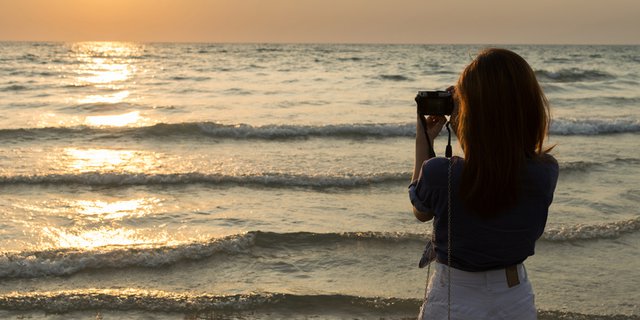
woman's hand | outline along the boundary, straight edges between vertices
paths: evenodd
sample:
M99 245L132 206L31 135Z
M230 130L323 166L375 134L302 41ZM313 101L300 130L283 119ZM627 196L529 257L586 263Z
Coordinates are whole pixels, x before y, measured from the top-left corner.
M443 126L445 125L447 120L445 116L435 116L431 115L426 118L427 133L429 138L432 145L434 140L439 134L442 130ZM422 125L421 121L418 121L419 125Z

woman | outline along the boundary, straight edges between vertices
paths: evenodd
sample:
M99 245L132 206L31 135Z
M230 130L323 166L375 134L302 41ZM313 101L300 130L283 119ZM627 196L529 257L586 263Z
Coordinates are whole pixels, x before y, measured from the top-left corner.
M452 123L465 157L428 159L426 138L431 139L431 146L447 120L442 116L429 116L426 121L427 137L420 121L417 121L416 154L412 185L408 187L415 217L422 222L434 219L436 261L421 313L422 319L468 319L537 319L532 288L522 261L534 254L535 242L543 233L558 176L558 164L543 146L549 123L548 103L530 66L519 55L504 49L486 49L461 74L453 92L457 106L452 117ZM452 212L449 219L449 201Z

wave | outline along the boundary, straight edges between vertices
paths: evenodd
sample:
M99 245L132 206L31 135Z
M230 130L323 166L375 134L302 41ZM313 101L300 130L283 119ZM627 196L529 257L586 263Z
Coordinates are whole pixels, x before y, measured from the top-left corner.
M227 253L231 254L245 252L253 245L256 233L248 233L240 235L233 235L202 242L151 247L151 246L124 247L112 246L103 247L90 250L74 249L52 249L41 251L5 252L0 255L0 278L34 278L46 276L63 276L73 274L83 270L92 269L138 267L154 268L175 263L184 260L199 260L210 257L219 253Z
M422 243L429 236L426 234L403 232L380 232L374 231L352 232L328 233L300 232L282 233L258 231L250 232L256 235L255 240L256 246L269 247L273 245L280 245L283 243L295 243L299 245L315 246L321 244L341 243L347 241L371 241L394 242L418 242Z
M640 132L640 120L628 119L556 119L551 122L550 134L557 135L599 135L625 133L635 133Z
M254 126L243 124L223 124L211 122L194 122L192 123L162 123L144 127L102 128L86 126L63 127L27 128L4 129L0 130L0 138L40 139L79 138L85 138L106 137L110 139L119 138L157 139L170 137L177 138L249 139L278 140L319 138L356 139L407 137L415 137L415 124L342 124L317 126L295 125L276 125ZM555 119L552 123L549 134L560 135L598 135L640 132L640 120L626 119Z
M367 232L327 233L300 232L284 233L252 231L246 233L211 239L204 241L171 245L144 245L131 247L113 246L102 247L89 250L77 249L51 249L39 251L5 252L0 254L0 278L36 278L46 276L65 276L89 269L138 267L155 268L176 263L185 260L202 260L221 253L232 254L240 254L247 253L251 248L258 247L267 248L275 246L280 247L284 244L293 244L297 247L303 246L310 247L348 241L362 241L373 240L399 242L416 241L422 241L425 237L419 234Z
M201 173L197 172L179 173L141 173L99 172L94 171L82 173L29 175L14 175L0 176L0 186L22 185L37 186L46 186L50 185L67 186L117 187L140 186L169 186L201 184L222 187L234 186L271 189L286 188L308 188L321 191L333 189L344 190L364 188L383 185L405 185L411 176L410 172L386 172L367 174L310 175L269 172L241 175L228 175L217 173ZM640 164L640 159L630 158L617 158L606 163L580 161L560 163L560 171L562 175L581 174L610 164L617 165L635 165Z
M64 127L26 128L0 129L0 138L35 139L84 138L90 139L103 137L111 139L124 138L147 139L183 138L244 139L279 140L321 138L346 139L377 139L402 137L413 138L415 134L415 124L410 123L404 124L379 123L322 125L318 126L302 125L275 125L253 126L245 124L223 124L212 122L189 122L185 123L161 123L150 126L141 127L105 128L85 126ZM635 133L640 132L640 120L628 119L561 119L553 120L550 130L550 134L557 135L602 135L624 133ZM86 109L93 109L103 105L88 105Z
M125 311L132 310L175 313L176 312L227 311L233 312L246 311L255 311L260 309L302 311L319 308L329 308L329 310L350 310L359 309L376 313L383 312L392 312L415 311L421 303L418 299L385 298L377 297L364 297L338 294L316 295L299 295L283 293L255 293L228 295L194 294L132 289L119 290L105 289L86 289L76 290L48 292L11 293L4 295L0 295L0 309L11 310L37 310L55 313L90 310L110 310Z
M4 176L0 175L0 186L26 185L31 186L47 186L51 185L62 186L122 187L137 186L171 186L203 184L219 187L229 187L233 186L272 189L307 188L322 191L359 189L385 185L405 185L411 176L410 172L386 172L366 174L358 174L312 175L269 172L240 175L229 175L217 173L201 173L197 172L179 173L140 173L102 172L92 171L94 172L60 174L10 175ZM630 158L618 158L605 163L580 161L560 163L560 171L562 175L580 174L609 165L635 165L640 164L640 159Z
M20 57L18 60L22 60L31 62L35 62L39 60L39 57L36 55L29 53L27 53Z
M599 81L615 79L616 77L609 73L600 70L588 69L571 68L567 69L562 69L558 71L536 70L535 73L538 79L543 82L576 82Z
M345 175L341 176L319 175L307 175L276 173L265 173L253 175L232 175L195 173L171 173L165 174L88 172L77 174L59 174L0 176L0 185L13 185L17 184L38 185L46 185L50 184L63 185L120 186L143 185L169 185L192 184L230 185L247 186L258 186L268 188L290 188L294 187L325 189L330 188L357 188L370 186L374 184L407 182L411 173L381 173L366 175Z
M344 62L351 61L358 62L364 60L362 59L364 58L355 56L353 57L340 57L336 59L339 61ZM332 51L323 50L326 51L323 53L331 53Z
M636 158L615 158L615 159L605 162L576 161L566 162L561 162L559 165L561 174L582 173L608 165L636 165L640 164L640 159Z
M174 76L169 79L176 81L186 81L184 80L201 82L203 81L207 81L211 79L210 77L202 76L195 76L191 77L187 76Z
M195 242L170 245L143 245L130 247L114 246L99 247L90 250L80 249L51 249L38 251L5 252L0 254L0 278L36 278L48 276L67 276L84 270L93 269L138 267L149 268L157 268L187 260L203 260L219 254L239 255L251 253L255 254L264 248L280 250L300 250L309 251L316 247L362 241L387 244L394 243L404 246L414 246L419 249L425 240L429 238L429 234L402 232L353 232L331 233L299 232L282 233L259 231L253 231L245 233ZM615 238L626 234L640 231L640 217L632 219L603 224L564 226L547 228L541 239L543 241L558 242Z
M396 81L412 81L412 79L406 76L400 75L388 75L384 74L386 75L380 75L379 78L383 80Z
M259 53L266 52L284 52L285 49L280 47L258 47L257 49L256 47L256 52L261 52Z
M618 108L623 107L634 107L640 104L640 97L634 96L597 96L593 97L571 98L553 98L553 106L609 106Z
M71 89L80 89L84 88L93 87L96 85L92 83L70 83L72 84L67 84L61 85L62 88Z
M561 174L576 173L580 173L585 172L593 168L601 165L601 163L584 161L573 161L575 162L570 162L560 163L559 165Z
M570 226L565 226L546 229L541 239L548 241L565 241L588 240L616 238L626 234L640 231L640 217L631 219L601 224L581 224Z
M1 89L0 88L0 92L20 91L25 91L31 89L28 87L23 85L13 84L14 85L10 85Z
M195 313L207 318L218 318L225 315L233 319L247 312L250 318L269 319L282 312L283 317L318 317L335 315L341 318L351 318L355 315L376 318L395 314L407 317L416 313L422 301L416 298L369 297L341 294L298 294L267 292L261 292L227 295L180 293L156 290L126 289L85 289L39 292L14 292L0 296L0 309L23 311L41 311L58 314L92 310L161 312L168 313ZM631 315L601 315L551 310L538 310L538 316L542 319L592 320L638 320L640 317Z
M162 123L151 126L143 127L109 128L100 128L85 126L65 127L28 128L6 129L0 130L0 138L44 138L79 137L107 135L111 138L125 137L142 138L190 137L199 138L280 140L285 139L304 139L317 137L328 138L345 138L358 139L396 137L415 137L415 124L349 124L314 126L276 125L254 126L243 124L233 124L229 125L210 122L196 122L192 123L176 123L172 124Z
M330 233L322 234L301 232L284 234L264 232L256 232L259 236L256 240L259 245L264 241L269 242L277 242L288 240L303 243L307 242L311 243L320 240L324 243L329 242L339 242L345 240L379 240L387 242L407 242L422 241L430 236L429 234L398 232L356 232ZM623 235L640 231L640 217L613 222L600 224L580 224L571 226L551 227L546 228L541 240L555 242L582 240L591 240L616 238Z
M106 102L94 102L90 103L83 103L59 109L59 110L70 111L77 113L79 111L91 113L113 112L122 111L128 111L128 110L140 108L142 106L134 104L123 102L114 103Z

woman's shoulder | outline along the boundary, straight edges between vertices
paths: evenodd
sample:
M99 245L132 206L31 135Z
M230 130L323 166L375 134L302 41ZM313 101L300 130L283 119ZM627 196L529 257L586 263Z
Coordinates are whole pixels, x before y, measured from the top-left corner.
M444 157L435 157L429 159L423 163L422 172L429 177L427 182L431 185L435 186L446 185L448 178L448 172L450 160ZM460 170L459 166L462 166L463 159L458 157L452 157L453 166L455 171Z
M435 170L448 169L450 163L450 158L440 157L431 158L424 162L423 167L429 170ZM454 167L462 166L464 162L463 158L455 156L454 155L451 159Z
M552 155L548 154L544 154L528 161L528 170L530 179L538 181L544 185L553 186L554 189L557 182L559 174L559 165L557 160Z
M537 167L543 169L549 170L552 172L558 172L559 168L559 165L557 160L551 154L545 153L543 154L538 156L530 161L531 164L535 167Z
M540 161L544 163L552 163L557 165L558 162L557 161L554 156L548 153L544 153L537 157L539 160Z

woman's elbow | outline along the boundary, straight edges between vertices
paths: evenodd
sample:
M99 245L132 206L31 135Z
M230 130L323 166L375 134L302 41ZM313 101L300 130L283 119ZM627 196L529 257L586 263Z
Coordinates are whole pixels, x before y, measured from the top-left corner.
M417 209L414 207L413 206L413 211L414 215L419 221L424 222L431 220L433 218L433 214L432 213L428 213L422 212Z

